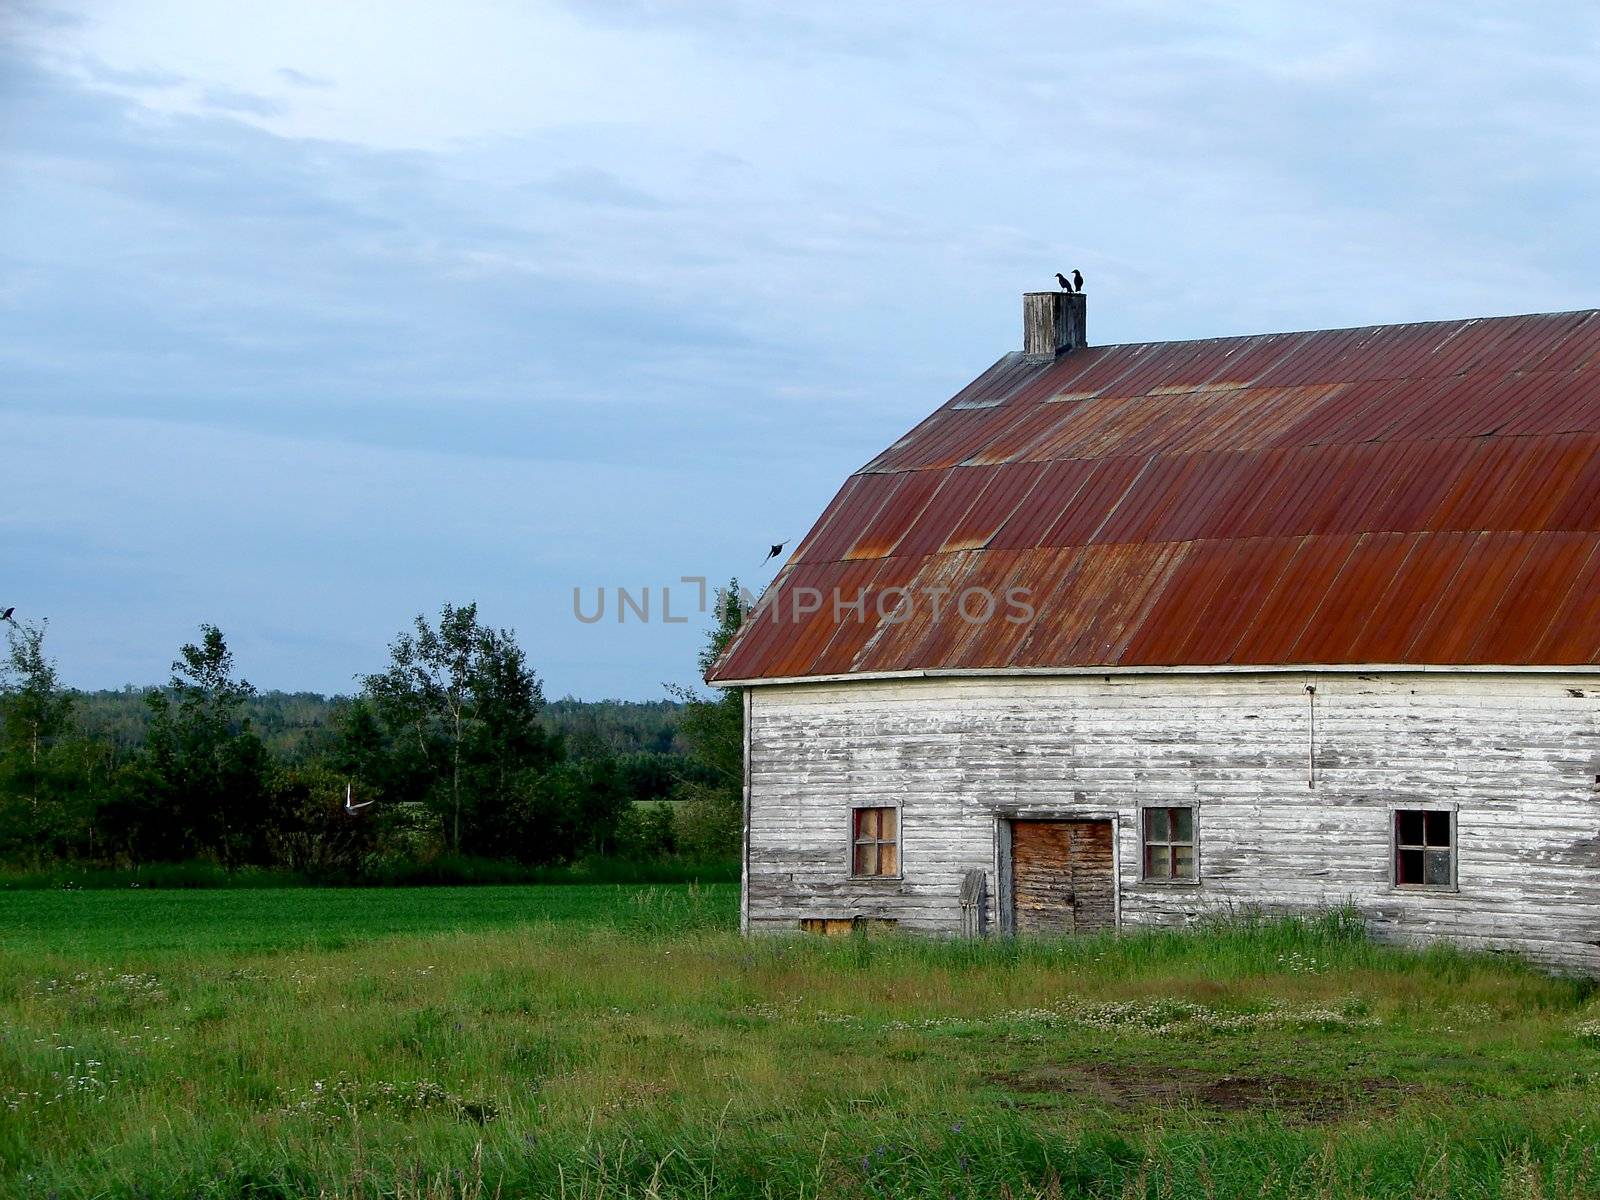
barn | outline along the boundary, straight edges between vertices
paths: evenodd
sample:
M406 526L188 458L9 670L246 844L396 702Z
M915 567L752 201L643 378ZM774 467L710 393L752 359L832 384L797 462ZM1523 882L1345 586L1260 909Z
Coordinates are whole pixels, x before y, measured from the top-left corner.
M1409 941L1441 938L1600 974L1600 311L1106 346L1088 345L1082 293L1025 295L1023 343L846 480L713 669L711 682L744 690L746 749L743 921L748 932L888 925L929 934L1064 933L1182 924L1216 911L1357 905L1376 936Z

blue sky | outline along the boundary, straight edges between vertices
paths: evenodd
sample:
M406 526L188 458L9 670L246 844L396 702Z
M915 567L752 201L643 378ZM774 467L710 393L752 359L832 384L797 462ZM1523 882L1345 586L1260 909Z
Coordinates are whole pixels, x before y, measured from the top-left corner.
M515 628L552 695L661 697L663 681L689 681L705 624L579 623L572 588L659 588L687 575L765 583L765 544L802 535L843 478L1019 340L1020 294L1077 265L1089 279L1091 340L1099 343L1586 307L1599 303L1600 13L1583 5L992 4L505 2L215 4L192 0L17 5L0 7L0 601L51 621L50 642L68 681L87 688L157 680L201 620L220 624L258 686L348 691L412 614L475 598L488 621Z

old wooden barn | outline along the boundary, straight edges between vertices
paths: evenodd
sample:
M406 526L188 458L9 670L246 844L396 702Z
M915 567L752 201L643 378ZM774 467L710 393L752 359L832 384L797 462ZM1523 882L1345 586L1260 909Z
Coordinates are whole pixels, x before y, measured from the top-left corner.
M1025 296L1024 352L1009 354L846 481L711 674L716 684L744 688L747 709L744 923L752 932L884 922L927 933L1066 932L1178 923L1229 905L1291 910L1353 902L1382 937L1443 937L1600 973L1600 311L1145 344L1087 346L1082 294Z

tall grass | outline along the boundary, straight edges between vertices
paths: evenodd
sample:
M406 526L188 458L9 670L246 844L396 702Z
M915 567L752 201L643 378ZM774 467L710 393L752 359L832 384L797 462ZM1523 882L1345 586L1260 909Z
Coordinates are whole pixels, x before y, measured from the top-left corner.
M1371 945L1350 912L1280 920L1248 913L1192 930L1051 942L938 942L899 937L739 939L726 886L351 891L334 897L348 941L320 946L306 891L238 895L272 939L247 942L239 911L216 912L222 893L134 897L25 893L0 898L0 1194L35 1197L314 1197L479 1200L495 1197L1581 1196L1599 1194L1600 1050L1580 1032L1600 1014L1589 988L1501 958ZM71 912L108 920L117 905L153 901L147 913L192 939L188 951L152 925L63 945ZM429 907L446 900L470 916L475 896L494 913L478 925L439 925Z

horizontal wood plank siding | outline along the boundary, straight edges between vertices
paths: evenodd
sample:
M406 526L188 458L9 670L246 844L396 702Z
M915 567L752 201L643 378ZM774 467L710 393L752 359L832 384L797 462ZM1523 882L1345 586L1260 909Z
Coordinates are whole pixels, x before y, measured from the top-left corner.
M962 678L765 687L750 690L748 904L750 929L796 929L802 917L885 917L918 932L959 933L961 879L971 869L987 872L988 929L1001 929L997 817L1118 819L1117 868L1123 926L1184 923L1212 910L1248 904L1286 911L1353 901L1379 935L1399 939L1446 937L1474 946L1522 950L1540 960L1600 973L1600 681L1593 676L1277 674L1266 675ZM1390 811L1395 806L1444 802L1457 805L1458 891L1397 891L1390 886ZM1143 883L1140 877L1139 805L1194 805L1201 879L1195 884ZM849 878L850 806L899 805L902 878Z

